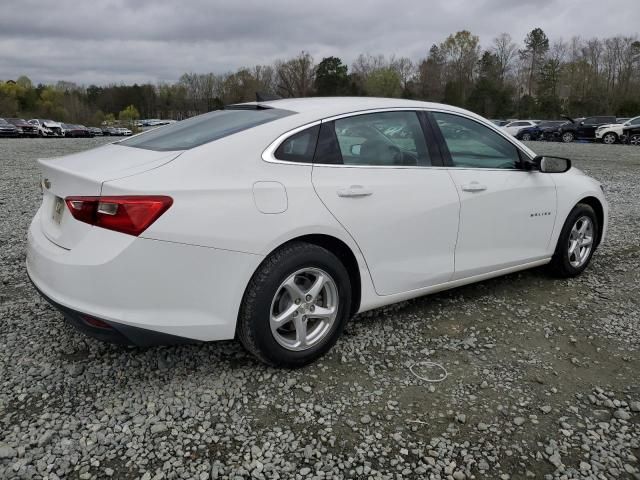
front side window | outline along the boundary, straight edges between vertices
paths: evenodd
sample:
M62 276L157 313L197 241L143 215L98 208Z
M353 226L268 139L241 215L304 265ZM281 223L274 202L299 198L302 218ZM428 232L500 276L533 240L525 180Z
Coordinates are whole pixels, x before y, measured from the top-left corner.
M443 136L451 157L453 167L470 168L515 169L520 168L520 158L518 150L513 144L491 129L473 120L458 115L434 112L433 115Z
M629 123L629 125L640 125L640 117L636 117L638 118L632 119Z
M338 153L344 165L379 166L430 166L431 162L421 124L416 112L410 111L400 111L396 112L385 112L357 115L336 120L333 124L334 133L338 144L339 152L331 152L332 158ZM319 150L324 139L330 143L331 132L325 134L326 140L321 133L318 146ZM331 163L323 161L321 156L318 163Z
M290 115L294 113L283 109L267 108L269 109L228 109L215 111L155 129L117 143L126 146L158 151L176 151L190 149L213 141Z

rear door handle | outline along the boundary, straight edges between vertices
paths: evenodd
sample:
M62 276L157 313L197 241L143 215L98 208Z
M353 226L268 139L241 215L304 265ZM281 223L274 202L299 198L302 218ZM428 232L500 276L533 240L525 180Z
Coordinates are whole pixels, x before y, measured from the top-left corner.
M474 181L469 184L464 185L460 188L464 191L471 192L478 192L482 191L487 190L487 186Z
M350 187L338 189L337 193L339 197L351 198L360 197L364 197L372 195L373 191L361 185L351 185Z

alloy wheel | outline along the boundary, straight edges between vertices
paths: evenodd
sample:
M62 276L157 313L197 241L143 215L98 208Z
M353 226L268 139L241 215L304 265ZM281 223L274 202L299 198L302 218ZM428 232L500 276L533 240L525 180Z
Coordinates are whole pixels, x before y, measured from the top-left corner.
M270 328L276 342L288 350L297 351L307 350L322 341L330 331L337 317L339 300L338 291L336 284L332 277L323 270L315 268L304 268L290 275L278 288L271 304L270 315Z
M587 216L581 216L574 224L569 235L568 248L568 259L572 267L579 268L583 266L588 259L592 249L594 240L594 228L592 220Z
M562 137L563 142L568 143L572 142L574 139L574 137L572 133L564 133Z
M523 133L522 140L525 141L530 141L531 139L531 135L527 133L525 133L524 135Z
M631 136L629 141L631 145L638 146L640 146L640 135L634 135L632 136Z
M614 135L615 134L609 133L605 135L604 134L603 141L606 144L614 144L616 141L616 136Z

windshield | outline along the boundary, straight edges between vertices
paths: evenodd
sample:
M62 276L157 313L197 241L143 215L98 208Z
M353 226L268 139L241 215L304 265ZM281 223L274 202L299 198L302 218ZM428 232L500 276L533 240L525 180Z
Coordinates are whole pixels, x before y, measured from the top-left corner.
M129 139L117 143L121 145L158 151L168 151L187 150L265 123L290 115L294 113L286 110L270 108L266 109L246 109L228 109L215 111L155 129Z

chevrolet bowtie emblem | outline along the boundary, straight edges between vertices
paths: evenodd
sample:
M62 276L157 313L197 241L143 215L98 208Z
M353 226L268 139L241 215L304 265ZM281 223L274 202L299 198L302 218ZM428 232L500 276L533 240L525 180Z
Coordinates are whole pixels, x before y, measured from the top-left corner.
M43 181L43 184L46 189L50 189L51 185L51 181L50 183L49 179L45 178Z

